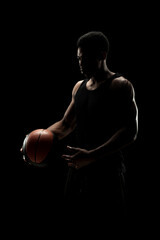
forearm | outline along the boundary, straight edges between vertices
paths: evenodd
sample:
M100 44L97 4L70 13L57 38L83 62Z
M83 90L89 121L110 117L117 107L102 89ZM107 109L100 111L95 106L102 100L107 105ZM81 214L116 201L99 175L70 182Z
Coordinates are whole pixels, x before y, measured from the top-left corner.
M136 139L136 131L134 131L130 129L124 127L116 132L108 141L94 149L90 151L90 155L94 157L93 158L97 159L101 158L106 157L114 153L115 153L131 143Z
M51 131L57 136L58 140L60 140L64 138L71 133L72 129L68 126L66 125L63 119L53 124L49 127L47 129Z

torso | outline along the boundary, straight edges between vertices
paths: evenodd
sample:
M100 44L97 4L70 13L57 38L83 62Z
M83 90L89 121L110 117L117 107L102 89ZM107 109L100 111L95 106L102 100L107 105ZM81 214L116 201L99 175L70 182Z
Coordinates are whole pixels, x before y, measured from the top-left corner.
M96 88L88 88L89 85L87 85L88 81L87 79L83 81L79 87L75 96L75 107L77 119L77 134L78 143L79 147L82 147L90 149L96 147L101 144L108 140L110 137L116 130L122 122L123 115L121 109L122 111L123 106L121 106L121 96L118 95L117 91L122 82L126 81L121 75L112 80L113 75L111 78L101 84Z
M124 124L125 120L128 116L126 116L126 98L125 93L130 94L130 82L122 76L116 76L116 78L112 79L102 82L97 88L92 88L89 84L87 79L78 82L75 87L73 92L74 98L74 103L77 123L76 132L76 139L75 146L89 150L97 147L105 142ZM79 180L76 181L85 182L86 180L88 185L89 178L98 180L105 185L105 181L101 181L100 179L106 176L106 169L111 169L116 171L124 169L123 154L119 151L109 157L102 159L93 164L90 165L77 171L71 171L74 176L74 181ZM127 96L127 102L129 99L127 94ZM124 92L120 90L125 89ZM100 162L103 161L103 164ZM94 187L94 180L93 185Z

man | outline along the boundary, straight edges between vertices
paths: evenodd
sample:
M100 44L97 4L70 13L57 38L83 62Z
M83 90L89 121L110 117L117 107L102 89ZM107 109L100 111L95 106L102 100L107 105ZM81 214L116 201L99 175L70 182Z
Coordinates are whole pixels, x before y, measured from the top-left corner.
M56 135L59 142L74 131L74 142L73 146L67 146L67 153L62 155L68 166L68 173L65 188L65 206L75 216L77 215L94 222L95 220L94 216L107 217L107 219L119 221L126 213L124 177L125 169L125 163L122 152L122 149L136 140L138 129L138 111L135 99L134 89L132 83L120 74L110 71L107 65L107 57L109 49L109 43L107 38L102 32L92 31L81 36L77 42L77 56L81 73L84 75L85 79L77 82L73 88L71 101L62 119L47 128Z
M75 209L79 208L84 213L89 215L100 214L107 212L109 216L121 217L125 211L125 197L124 180L125 164L121 150L128 145L134 142L137 136L138 128L138 110L136 105L134 89L132 83L120 74L110 71L107 66L107 57L109 49L109 43L107 38L102 32L92 31L81 36L77 42L77 56L81 73L85 76L85 79L77 82L74 87L72 93L72 100L61 120L47 128L55 133L59 141L74 131L75 133L75 141L74 146L67 146L68 153L61 156L67 161L69 167L65 190L65 199L69 207Z

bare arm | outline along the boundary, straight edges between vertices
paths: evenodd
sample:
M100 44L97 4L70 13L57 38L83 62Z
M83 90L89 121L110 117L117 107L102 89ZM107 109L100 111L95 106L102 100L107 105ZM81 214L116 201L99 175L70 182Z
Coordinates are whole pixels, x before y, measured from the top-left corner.
M101 158L106 156L106 157L119 150L121 150L121 149L135 141L137 135L136 130L136 126L135 126L134 125L135 130L132 129L128 126L127 126L120 129L106 142L100 146L95 149L94 149L90 151L90 155L94 157L95 158ZM136 125L136 122L135 124Z
M47 128L49 130L55 133L59 141L71 133L75 128L76 124L76 118L74 106L74 97L82 81L79 81L74 87L72 93L72 99L67 109L64 114L63 118L59 121L58 121Z

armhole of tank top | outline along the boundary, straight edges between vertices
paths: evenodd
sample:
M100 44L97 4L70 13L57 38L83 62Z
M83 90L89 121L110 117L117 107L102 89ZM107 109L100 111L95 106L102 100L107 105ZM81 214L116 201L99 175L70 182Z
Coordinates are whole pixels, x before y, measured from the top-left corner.
M123 76L121 73L117 72L110 78L113 79Z
M85 83L89 80L88 79L84 79L81 83L76 92L74 96L74 98L75 98L77 94L84 85L85 84L87 84Z
M118 72L117 73L117 77L119 77L123 76L123 74Z

